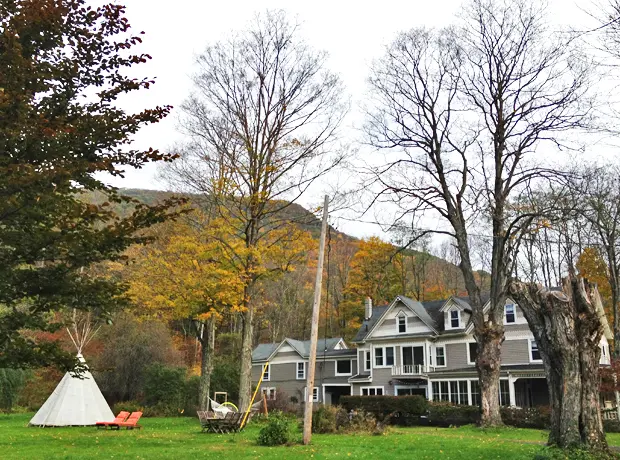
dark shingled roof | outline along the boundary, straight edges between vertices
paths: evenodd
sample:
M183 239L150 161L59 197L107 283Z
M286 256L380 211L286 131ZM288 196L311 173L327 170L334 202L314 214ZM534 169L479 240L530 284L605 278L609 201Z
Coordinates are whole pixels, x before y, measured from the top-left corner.
M373 307L372 311L372 315L370 319L365 319L353 340L354 343L363 341L368 333L387 309L388 309L389 305L384 305L382 306Z
M408 305L422 320L440 333L445 332L443 314L440 310L447 301L447 299L419 302L403 296L399 296L402 302ZM385 312L390 305L383 305L385 306L373 307L372 316L370 319L364 321L353 340L354 343L363 342L370 331ZM463 308L470 309L469 300L469 296L455 296L454 298ZM482 293L481 298L483 305L490 299L489 293ZM397 336L399 337L426 335L427 334L402 334ZM423 306L423 310L419 308L419 304ZM453 331L448 332L453 334Z
M356 349L334 350L334 348L343 338L328 338L326 339L319 339L317 345L317 356L322 357L325 352L325 356L345 356L349 354L355 357ZM275 350L279 347L282 342L278 343L259 344L254 350L252 354L252 361L264 361L268 359ZM301 357L308 358L310 349L310 340L302 341L286 338L285 341L299 353Z

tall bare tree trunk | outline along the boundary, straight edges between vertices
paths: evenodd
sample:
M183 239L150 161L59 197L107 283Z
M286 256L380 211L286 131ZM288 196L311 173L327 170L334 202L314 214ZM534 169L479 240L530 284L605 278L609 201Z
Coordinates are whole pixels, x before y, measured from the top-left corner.
M243 318L240 371L239 392L239 409L242 411L246 410L249 405L251 396L252 386L251 378L252 364L253 327L254 313L253 307L246 293L245 310L243 314Z
M608 446L603 429L599 401L599 367L600 351L599 344L604 331L599 315L604 314L596 286L575 278L565 278L564 283L564 292L543 290L540 285L513 282L510 286L511 295L519 304L533 333L542 357L548 382L552 413L549 443L562 448L586 448L594 451L607 452Z
M199 337L199 341L201 345L201 372L199 386L199 410L208 410L208 400L210 393L210 380L213 372L214 364L215 332L215 319L209 319L206 324L206 329L204 325L201 325L201 333Z

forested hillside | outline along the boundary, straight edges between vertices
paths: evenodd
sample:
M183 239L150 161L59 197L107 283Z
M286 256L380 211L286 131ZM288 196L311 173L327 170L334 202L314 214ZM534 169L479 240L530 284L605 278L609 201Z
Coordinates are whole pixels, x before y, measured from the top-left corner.
M376 237L360 240L330 226L327 256L325 263L323 304L321 314L321 335L334 336L342 335L350 339L363 318L363 302L365 297L372 297L374 304L385 304L400 293L420 300L434 300L465 292L461 275L456 265L434 254L451 255L445 248L435 248L427 244L424 250L401 249ZM292 204L283 210L279 219L291 221L302 232L307 232L311 242L302 256L293 262L292 270L284 270L276 276L269 276L261 283L260 292L255 299L259 306L257 327L255 333L255 342L276 341L286 337L305 339L309 337L311 308L320 222L314 214L297 204ZM170 192L136 189L123 189L122 193L146 204L152 205L171 196ZM157 244L129 252L128 266L121 273L129 272L139 259L158 246ZM236 319L230 316L220 327L229 332L236 332ZM155 230L159 239L175 229L175 225L165 224ZM90 202L101 203L102 197L90 193L85 199ZM200 207L200 198L188 194L191 206ZM123 216L131 211L125 203L124 208L117 206L114 210ZM180 219L197 223L193 212Z

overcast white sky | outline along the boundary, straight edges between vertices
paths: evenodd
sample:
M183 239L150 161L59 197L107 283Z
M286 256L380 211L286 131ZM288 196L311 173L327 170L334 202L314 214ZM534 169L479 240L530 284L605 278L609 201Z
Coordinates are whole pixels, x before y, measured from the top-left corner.
M356 106L364 96L369 65L373 59L381 55L384 46L394 38L397 32L417 26L443 26L453 22L462 2L458 0L420 0L398 1L388 0L369 2L333 0L295 1L273 1L263 0L241 1L157 0L125 0L127 15L134 31L145 31L143 51L152 55L153 60L139 68L140 76L156 76L156 85L126 101L126 107L132 111L151 106L168 104L178 107L190 91L194 56L202 51L206 45L226 36L231 30L243 28L257 11L282 8L301 23L301 34L311 46L329 53L331 70L339 74L344 81L353 103L353 111L345 127L352 141L357 135L354 129L359 117L355 113ZM588 0L550 0L551 15L554 21L584 28L591 24L591 19L583 10L593 11L593 3ZM135 139L138 146L158 148L164 150L180 137L175 130L176 116L174 111L167 119L140 132ZM128 171L125 179L111 181L115 186L154 189L166 187L155 179L155 165L136 171ZM340 230L359 237L382 233L377 226L340 221L334 221ZM306 203L320 203L320 196L306 197Z

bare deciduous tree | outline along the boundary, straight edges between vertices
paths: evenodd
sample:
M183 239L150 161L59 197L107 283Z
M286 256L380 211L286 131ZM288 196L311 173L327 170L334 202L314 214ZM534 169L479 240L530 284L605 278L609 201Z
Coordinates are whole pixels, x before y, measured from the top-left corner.
M589 113L586 96L589 80L588 69L570 39L547 30L544 11L529 1L509 1L473 0L466 12L462 27L442 31L416 30L401 34L374 67L371 79L373 98L367 129L371 143L378 148L398 149L402 154L376 170L374 184L380 187L377 200L387 199L400 205L404 216L431 210L450 224L450 229L437 231L453 237L459 252L461 269L472 308L475 335L479 348L476 366L480 377L483 426L500 424L499 385L501 345L504 337L503 308L507 295L507 284L512 272L522 233L541 212L518 205L520 195L537 181L553 179L557 171L534 162L533 153L537 148L557 144L563 132L586 125ZM483 311L479 284L475 274L469 235L475 217L479 231L492 238L490 297L490 310Z
M343 98L343 87L338 77L325 69L326 54L314 52L297 37L297 30L280 11L257 16L255 24L247 31L209 47L197 59L199 70L194 79L194 93L183 105L182 130L190 140L177 150L181 158L165 171L165 177L172 186L201 194L219 216L228 222L242 242L239 248L228 248L231 259L238 265L245 284L240 385L240 408L246 408L250 399L251 372L252 330L254 318L254 290L261 262L258 248L271 232L290 218L284 211L293 202L302 195L315 180L336 166L342 159L334 143L337 131L346 110Z

